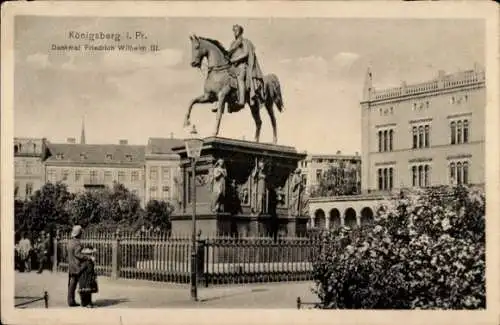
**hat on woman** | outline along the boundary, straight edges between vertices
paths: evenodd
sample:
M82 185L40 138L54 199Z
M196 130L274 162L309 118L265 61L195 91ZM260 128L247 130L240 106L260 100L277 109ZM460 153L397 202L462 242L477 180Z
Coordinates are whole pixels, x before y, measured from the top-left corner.
M82 227L79 225L75 225L72 230L71 235L72 238L74 238L78 236L82 233Z

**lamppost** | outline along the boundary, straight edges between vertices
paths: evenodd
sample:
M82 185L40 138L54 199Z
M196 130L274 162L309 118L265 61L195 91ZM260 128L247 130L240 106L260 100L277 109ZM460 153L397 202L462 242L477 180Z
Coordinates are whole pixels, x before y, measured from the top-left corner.
M195 169L196 163L200 156L203 143L203 139L199 138L196 129L194 124L190 133L190 137L185 140L185 144L187 156L191 160L192 190L191 188L192 194L191 198L192 208L192 240L191 263L191 296L192 300L197 301L197 261L196 238L196 176Z

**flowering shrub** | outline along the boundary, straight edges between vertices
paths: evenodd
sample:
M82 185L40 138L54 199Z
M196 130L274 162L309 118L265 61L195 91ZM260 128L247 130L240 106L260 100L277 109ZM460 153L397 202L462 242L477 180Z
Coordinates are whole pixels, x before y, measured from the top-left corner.
M346 228L328 231L323 234L323 244L313 263L315 286L315 291L321 302L320 308L356 309L360 308L375 309L472 309L485 308L486 303L485 280L485 199L483 190L461 187L439 187L410 193L397 200L384 202L380 207L372 224L350 230Z

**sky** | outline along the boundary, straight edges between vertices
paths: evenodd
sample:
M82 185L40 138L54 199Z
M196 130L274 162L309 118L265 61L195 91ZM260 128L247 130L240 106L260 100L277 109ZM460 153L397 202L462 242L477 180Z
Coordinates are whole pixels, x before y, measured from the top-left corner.
M266 19L190 18L97 18L20 16L15 22L14 136L19 137L45 137L52 142L65 142L68 137L79 138L84 119L87 143L118 143L119 139L127 139L130 144L146 144L149 137L187 137L183 121L190 100L202 94L204 79L203 71L190 67L191 54L190 33L216 39L228 47L233 37L231 28L236 22L245 28L245 36L254 43L258 60L264 73L274 73L280 78L286 111L277 114L278 144L289 145L315 154L341 152L351 154L361 149L360 103L367 68L371 69L375 89L399 86L404 79L408 84L433 79L439 69L451 72L472 68L474 63L485 64L485 27L479 20L407 19L272 18ZM68 39L69 31L86 32L123 33L141 31L148 37L144 40L120 40L124 44L159 45L158 52L90 52L52 51L51 44L89 44L89 41ZM252 140L256 128L248 108L240 112L223 115L219 136ZM201 136L211 136L215 123L215 116L210 104L194 106L191 118ZM272 129L266 110L262 109L262 142L272 142ZM96 45L117 43L107 40L92 42Z

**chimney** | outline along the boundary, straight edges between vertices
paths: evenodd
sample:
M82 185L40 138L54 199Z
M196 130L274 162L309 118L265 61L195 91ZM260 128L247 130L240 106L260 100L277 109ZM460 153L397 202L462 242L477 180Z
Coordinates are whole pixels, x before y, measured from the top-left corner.
M443 70L439 70L438 73L438 79L443 79L445 75L445 71Z
M170 139L173 139L174 137L174 135L172 131L170 134Z
M128 145L128 140L124 139L120 139L119 142L120 145Z
M355 156L359 156L359 152L356 151L355 154Z
M339 150L337 150L336 154L339 155L341 154L341 151Z
M76 143L76 139L74 138L67 138L67 143L70 144L75 144Z

